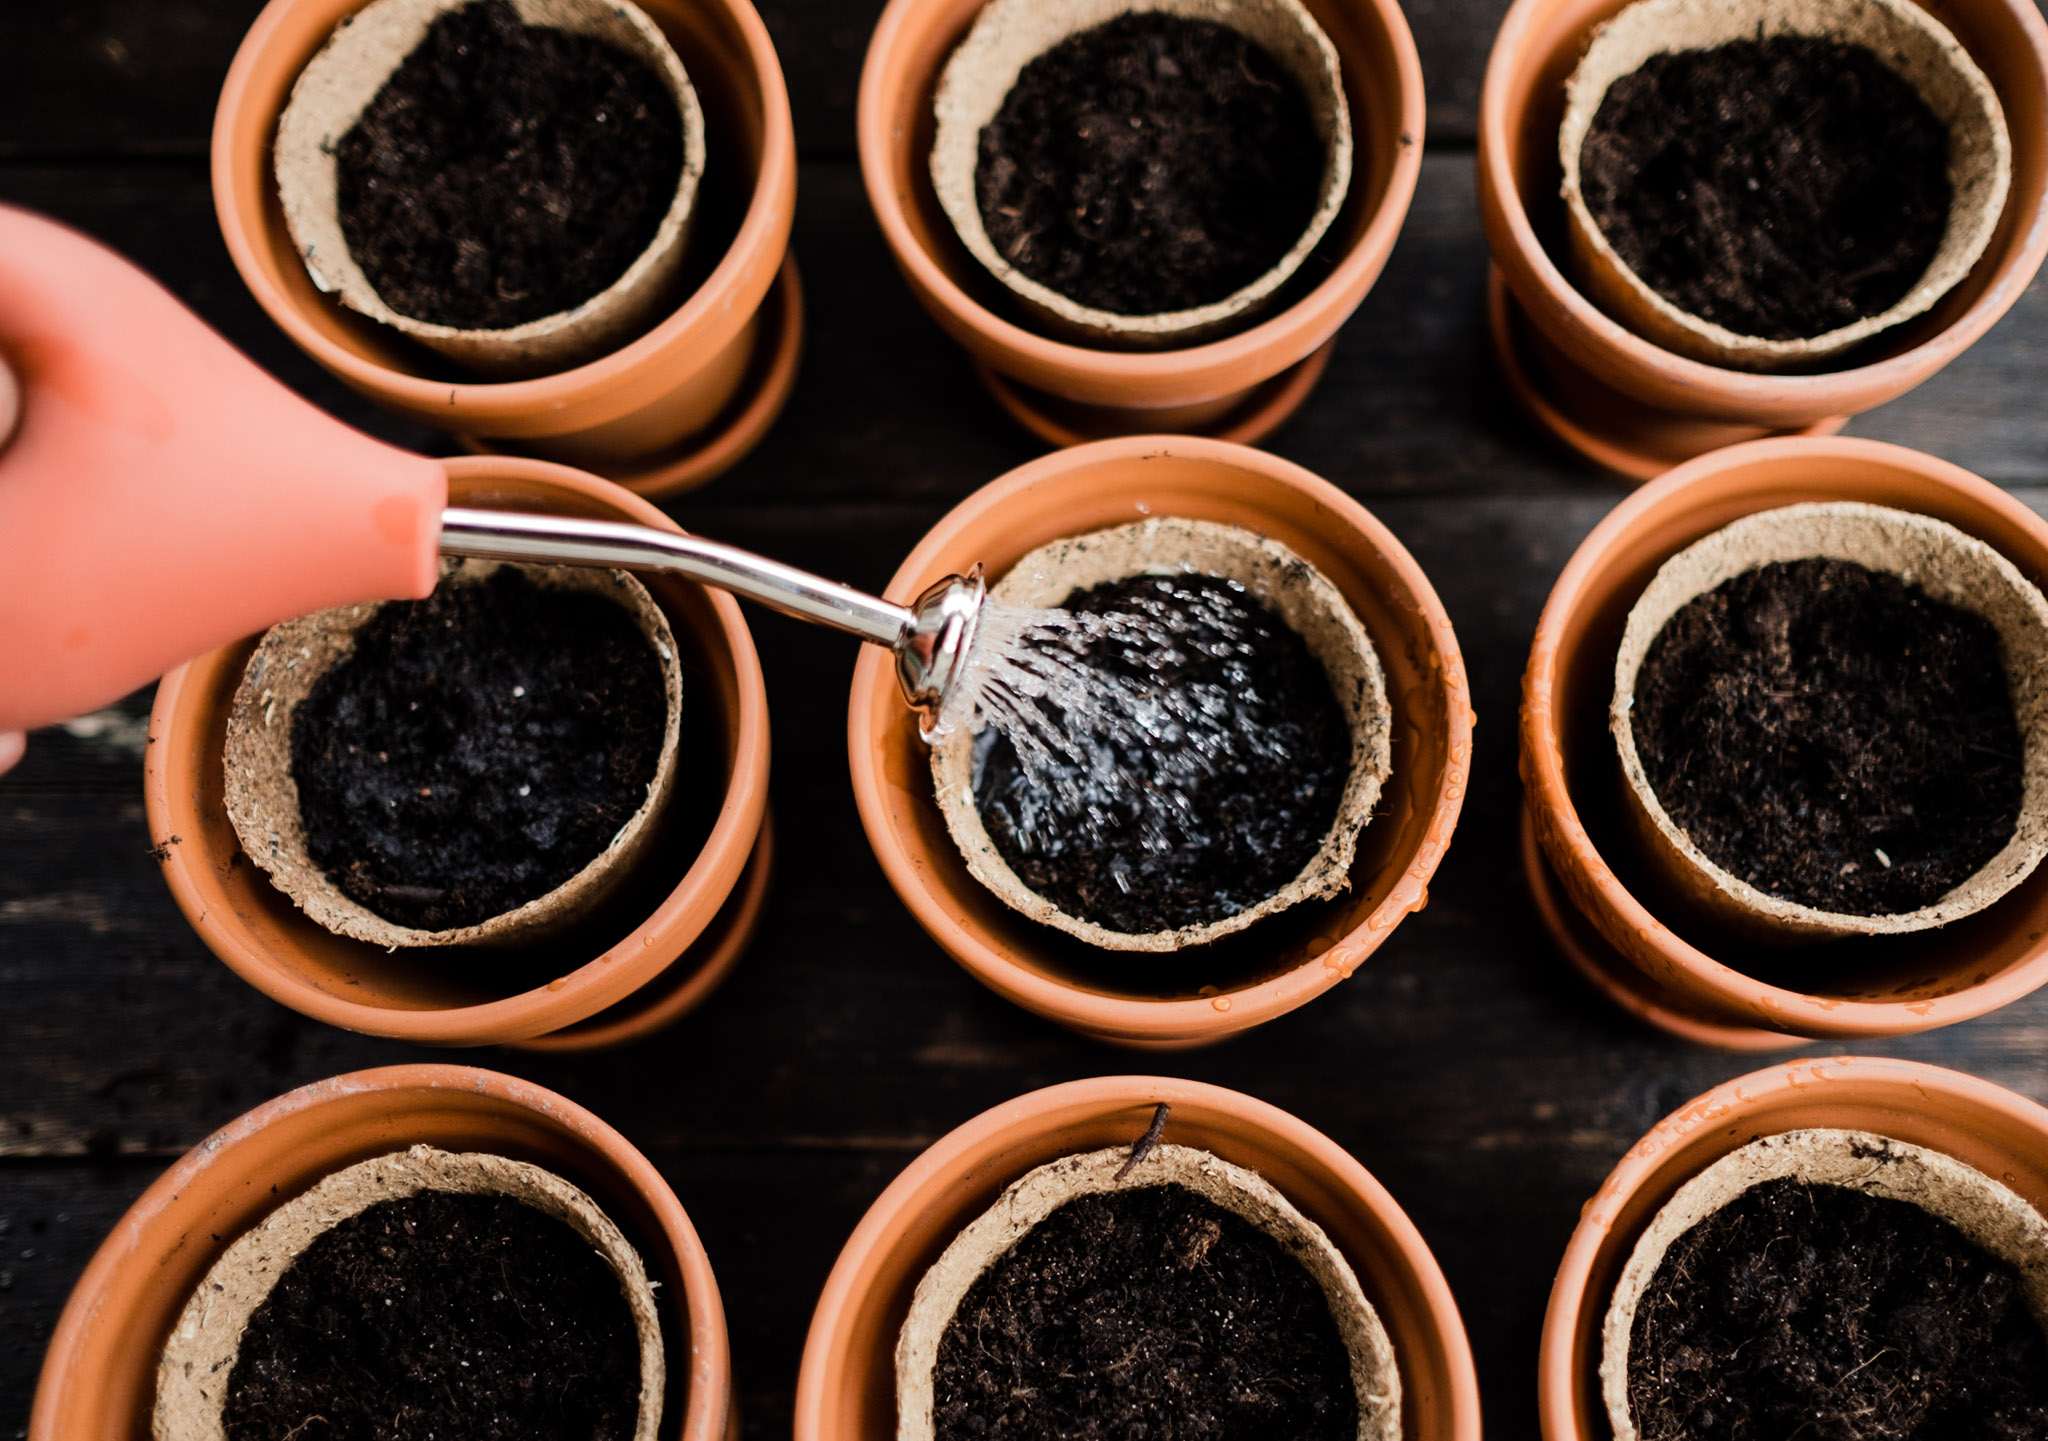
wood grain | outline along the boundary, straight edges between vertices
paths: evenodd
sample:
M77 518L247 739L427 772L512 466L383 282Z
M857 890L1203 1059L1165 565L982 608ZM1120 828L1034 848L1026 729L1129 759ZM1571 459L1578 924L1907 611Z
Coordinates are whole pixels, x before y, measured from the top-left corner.
M1352 1149L1409 1210L1445 1268L1472 1334L1493 1437L1532 1438L1535 1340L1551 1275L1583 1202L1630 1143L1660 1115L1751 1063L1669 1042L1630 1024L1577 985L1541 936L1514 863L1516 687L1538 608L1575 544L1623 492L1549 448L1513 410L1486 354L1480 302L1487 255L1474 204L1469 144L1483 60L1503 6L1491 0L1418 0L1408 6L1430 84L1430 144L1414 208L1386 273L1342 336L1328 378L1272 446L1363 498L1416 555L1441 591L1472 670L1479 721L1472 795L1431 899L1355 977L1306 1009L1219 1048L1161 1059L1082 1042L1002 1002L949 963L887 888L861 833L847 786L843 719L852 643L754 612L774 720L780 870L762 936L724 990L670 1032L618 1054L556 1059L497 1050L460 1056L564 1091L623 1129L669 1177L705 1238L727 1303L748 1437L784 1435L804 1327L835 1252L875 1194L926 1144L979 1111L1033 1087L1094 1074L1157 1070L1239 1087L1293 1111ZM294 1085L351 1068L442 1056L316 1025L261 998L203 950L172 904L149 855L138 785L147 695L33 738L28 759L0 785L0 1436L20 1433L48 1329L97 1241L161 1167L236 1114ZM811 300L806 360L791 406L767 441L734 472L672 508L687 527L874 587L951 503L1039 450L1005 420L896 276L851 161L853 93L876 0L768 0L763 9L789 72L804 154L795 239ZM218 80L257 7L249 0L77 0L0 17L0 199L56 214L136 259L275 375L334 414L406 445L445 452L445 438L388 420L305 360L254 305L226 258L212 216L203 152ZM1938 378L1854 425L1854 432L1917 445L2048 501L2048 410L2039 403L2048 303L2038 286L1999 327ZM2035 996L1967 1025L1873 1049L1960 1067L2048 1101L2048 998Z

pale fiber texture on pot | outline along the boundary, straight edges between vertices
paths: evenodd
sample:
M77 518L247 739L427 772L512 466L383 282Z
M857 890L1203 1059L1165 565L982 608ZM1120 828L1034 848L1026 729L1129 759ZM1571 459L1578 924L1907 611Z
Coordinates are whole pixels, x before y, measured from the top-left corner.
M1114 931L1069 913L1027 886L997 850L984 825L972 786L974 733L959 725L939 733L931 759L936 798L947 828L976 880L1021 914L1108 950L1164 952L1205 944L1300 902L1331 897L1347 890L1357 842L1390 771L1390 714L1381 664L1365 628L1337 588L1301 556L1276 541L1240 527L1163 516L1050 543L1023 556L988 592L994 602L1030 608L1057 608L1075 591L1137 575L1203 575L1235 580L1299 636L1326 672L1352 738L1352 760L1337 815L1319 850L1292 881L1258 904L1224 919L1169 931L1138 934Z
M511 565L538 587L599 595L629 611L656 655L666 692L665 734L646 798L598 856L552 891L475 925L432 931L398 925L349 898L308 855L297 787L290 771L293 714L321 677L353 652L356 634L381 608L381 603L356 604L283 623L263 635L230 704L223 760L226 808L243 850L308 917L332 932L388 948L465 945L524 945L561 930L594 908L631 870L652 839L676 780L683 696L681 671L669 623L640 582L620 570ZM482 584L504 564L498 561L443 561L441 586Z
M1951 525L1914 513L1856 502L1800 504L1753 514L1709 535L1666 561L1631 610L1616 660L1610 722L1625 779L1628 809L1650 857L1662 864L1685 893L1759 939L1793 941L1852 935L1901 934L1945 925L1992 904L2031 874L2048 850L2048 599L2000 553ZM1673 615L1697 596L1762 565L1816 557L1842 559L1894 575L1937 600L1985 618L1998 632L2024 752L2022 805L2012 838L1983 867L1930 905L1905 913L1865 915L1825 911L1773 896L1734 876L1701 852L1665 810L1649 780L1632 734L1632 711L1636 679L1653 641Z
M2048 1221L2012 1189L1947 1154L1869 1132L1815 1127L1762 1137L1724 1156L1677 1190L1657 1213L1634 1248L1618 1282L1603 1325L1600 1376L1603 1397L1617 1441L1638 1441L1627 1403L1629 1351L1636 1312L1669 1247L1684 1234L1755 1185L1792 1177L1812 1185L1834 1185L1914 1205L1953 1224L1972 1244L2016 1270L2031 1313L2048 1330Z
M1828 358L1926 311L1963 280L1990 244L2012 183L2012 147L2001 106L1987 78L1952 34L1911 0L1639 0L1596 31L1593 42L1566 85L1567 109L1558 135L1573 260L1595 303L1647 339L1696 360L1743 369L1770 371ZM1660 54L1715 48L1734 41L1764 39L1783 34L1822 37L1864 46L1914 87L1949 133L1952 199L1946 232L1924 276L1891 308L1818 336L1783 341L1743 335L1682 310L1637 277L1594 222L1581 190L1580 153L1609 86Z
M1118 1147L1066 1156L1030 1171L1004 1191L994 1204L960 1232L919 1282L897 1344L898 1441L930 1441L934 1434L933 1374L943 1333L974 1282L1033 1228L1062 1205L1083 1195L1178 1183L1251 1224L1274 1239L1309 1271L1322 1289L1349 1357L1359 1410L1358 1441L1397 1441L1401 1434L1399 1373L1390 1339L1350 1265L1322 1230L1257 1173L1199 1149L1160 1143L1119 1180L1116 1173L1130 1160L1130 1148Z
M511 379L566 368L614 348L645 323L680 271L706 154L701 106L678 58L653 21L627 0L509 0L523 24L590 35L647 63L675 98L682 121L683 162L676 193L651 243L613 284L575 308L502 330L472 330L422 321L393 311L371 286L346 244L338 217L336 147L401 63L417 48L435 19L470 0L377 0L345 21L299 76L278 125L274 162L280 201L293 240L316 287L345 305L489 376Z
M203 1278L176 1322L159 1363L152 1432L157 1441L225 1441L224 1414L228 1382L250 1319L295 1260L319 1237L375 1204L429 1191L507 1196L568 1225L597 1251L616 1274L635 1325L640 1354L640 1389L635 1441L653 1441L660 1423L666 1380L659 1312L642 1260L614 1223L585 1192L541 1167L489 1153L450 1153L422 1144L338 1170L272 1213L228 1248Z
M1298 0L992 0L983 10L941 74L933 106L937 125L929 166L938 201L971 255L1040 316L1084 337L1142 345L1165 345L1191 342L1256 311L1293 275L1333 223L1348 193L1354 157L1350 118L1336 48ZM1227 25L1260 44L1300 86L1327 152L1318 205L1301 237L1270 270L1222 300L1188 310L1133 317L1081 304L1021 272L1005 258L988 235L979 208L976 183L981 130L995 117L1027 64L1069 36L1107 23L1123 14L1159 12Z

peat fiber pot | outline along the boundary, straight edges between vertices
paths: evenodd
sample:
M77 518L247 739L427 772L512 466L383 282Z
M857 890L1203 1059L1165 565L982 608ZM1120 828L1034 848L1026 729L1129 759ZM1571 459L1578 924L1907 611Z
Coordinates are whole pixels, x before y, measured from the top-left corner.
M1038 1166L1068 1155L1133 1144L1144 1134L1162 1102L1172 1107L1162 1137L1255 1172L1324 1232L1350 1267L1390 1341L1399 1376L1402 1435L1410 1441L1476 1441L1482 1433L1476 1377L1458 1308L1431 1253L1405 1214L1374 1178L1338 1144L1284 1111L1234 1091L1185 1080L1126 1075L1077 1081L1023 1095L967 1122L926 1150L877 1199L843 1248L814 1312L798 1379L794 1420L795 1441L888 1441L897 1436L896 1359L898 1339L919 1283L960 1231L984 1213L1005 1189Z
M675 578L649 575L643 582L674 633L685 677L678 784L643 858L589 919L523 950L396 950L335 934L306 917L243 852L226 808L223 751L232 701L258 637L223 647L170 673L158 688L145 767L145 796L153 844L178 905L214 953L263 993L313 1018L360 1032L447 1046L526 1042L554 1050L622 1043L657 1029L699 1002L736 963L759 918L770 852L765 822L769 744L765 689L750 635L733 598ZM596 478L541 461L465 457L448 461L451 504L619 520L676 529L654 506Z
M361 1162L423 1145L454 1153L489 1153L543 1168L589 1196L622 1231L656 1284L667 1381L659 1435L677 1441L725 1441L738 1435L724 1313L709 1261L676 1196L652 1165L619 1133L572 1101L518 1079L485 1070L445 1065L407 1065L356 1072L311 1084L262 1105L210 1136L151 1185L125 1214L90 1262L58 1321L39 1379L28 1434L37 1441L127 1441L150 1435L160 1355L194 1288L239 1237L334 1173Z
M1337 330L1359 304L1384 265L1409 205L1419 170L1424 118L1422 76L1412 37L1395 0L1306 0L1305 7L1336 48L1355 145L1349 194L1305 270L1322 278L1256 324L1220 339L1144 353L1054 337L1031 322L959 238L933 188L934 99L941 72L982 8L983 0L891 0L874 31L863 70L858 103L859 149L868 195L891 250L917 298L949 334L969 351L985 383L1009 414L1055 445L1143 432L1190 431L1248 443L1258 441L1293 413L1319 378Z
M1629 612L1667 559L1744 516L1802 503L1856 501L1930 517L1986 544L2038 588L2048 576L2048 523L2000 489L1953 465L1901 447L1846 438L1765 440L1729 448L1686 464L1628 498L1592 531L1564 569L1541 615L1525 677L1521 725L1525 867L1541 918L1574 967L1623 1008L1665 1030L1703 1043L1748 1050L1797 1044L1801 1037L1858 1038L1911 1033L1979 1016L2048 982L2048 873L2037 869L1994 903L1939 928L1796 948L1764 946L1711 917L1656 874L1627 814L1622 770L1609 724L1617 655Z
M1544 1441L1605 1441L1614 1434L1601 1390L1602 1328L1628 1259L1656 1214L1683 1185L1721 1158L1761 1137L1815 1128L1868 1132L1954 1158L2014 1192L2038 1211L2048 1206L2048 1109L1976 1077L1922 1064L1869 1056L1786 1062L1730 1081L1680 1107L1636 1143L1585 1207L1557 1273L1543 1327L1538 1376L1539 1413Z
M1826 369L1794 374L1759 374L1702 362L1646 339L1601 310L1564 272L1569 243L1557 139L1566 108L1566 83L1601 25L1624 9L1629 0L1515 0L1497 36L1482 92L1478 160L1480 206L1493 258L1488 301L1493 344L1512 389L1541 426L1570 448L1609 471L1640 481L1719 446L1771 436L1831 434L1850 416L1895 398L1930 377L1976 340L2019 298L2048 252L2048 26L2033 0L1953 0L1930 8L1991 82L2011 136L2011 183L2001 216L1984 252L1960 283L1924 313L1873 338Z
M215 206L229 253L259 303L303 350L365 396L414 422L458 432L476 450L521 450L596 470L646 495L665 495L701 482L737 460L767 430L792 386L801 330L801 294L786 250L796 189L793 130L782 72L763 23L747 0L650 0L642 7L677 54L702 107L706 152L677 300L653 327L595 359L527 379L487 382L320 293L307 272L279 202L272 152L280 116L302 69L364 0L271 0L246 36L224 82L211 140Z
M1391 772L1358 842L1343 895L1303 903L1210 946L1156 956L1104 951L1020 915L971 875L935 799L929 755L915 716L902 702L888 656L872 649L856 662L849 717L850 765L861 820L888 880L930 934L979 981L1023 1007L1099 1039L1140 1046L1188 1046L1212 1041L1293 1010L1351 975L1407 915L1426 904L1428 883L1450 840L1468 783L1473 717L1465 672L1451 623L1424 574L1394 537L1355 500L1298 466L1240 445L1192 438L1136 437L1077 446L1023 466L968 497L925 536L888 585L890 597L915 596L938 578L982 564L993 583L1024 555L1051 541L1157 516L1216 522L1264 534L1303 557L1333 584L1362 622L1379 659L1391 712Z

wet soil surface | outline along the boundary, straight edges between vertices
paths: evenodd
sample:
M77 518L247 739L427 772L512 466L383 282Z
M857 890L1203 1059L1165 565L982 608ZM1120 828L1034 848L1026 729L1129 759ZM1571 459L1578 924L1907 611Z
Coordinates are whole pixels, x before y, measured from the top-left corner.
M975 1281L941 1339L934 1377L936 1434L944 1441L1002 1437L1020 1441L1143 1441L1229 1438L1233 1441L1356 1441L1358 1417L1349 1359L1322 1291L1307 1270L1263 1231L1181 1186L1163 1185L1078 1197L1050 1214Z
M1653 640L1636 681L1632 724L1645 770L1659 801L1698 847L1726 870L1767 893L1828 911L1869 915L1911 911L1937 900L1988 861L2013 836L2023 790L2023 752L1998 635L1987 620L1933 599L1891 575L1835 559L1772 563L1738 576L1680 609Z
M1326 153L1298 84L1263 48L1226 25L1149 12L1126 15L1068 38L1025 66L1001 108L980 134L976 189L983 222L999 253L1025 274L1077 302L1112 313L1142 315L1184 310L1222 300L1272 268L1300 238L1317 207Z
M1866 48L1811 37L1785 35L1657 56L1608 89L1581 150L1582 188L1594 221L1634 273L1679 308L1740 334L1780 340L1817 336L1890 308L1920 281L1940 245L1950 209L1947 131L1914 89Z
M1146 715L1106 724L1057 712L1059 728L1086 741L1087 763L1060 761L1048 772L1023 764L1009 738L991 726L976 738L974 789L978 810L997 851L1027 885L1066 912L1118 932L1143 935L1221 920L1258 904L1292 881L1315 856L1337 815L1351 765L1350 731L1322 664L1284 622L1232 582L1207 576L1139 576L1075 592L1061 608L1085 614L1137 617L1173 632L1172 646L1128 646L1103 636L1085 644L1085 664L1094 672L1138 681Z
M634 1435L639 1393L639 1340L618 1279L604 1259L566 1224L507 1197L429 1191L374 1205L316 1239L288 1269L251 1320L227 1384L225 1427L230 1441L405 1441L431 1436L453 1441L625 1441Z
M506 329L574 308L611 286L650 244L675 196L683 160L682 123L675 99L653 68L604 42L560 29L523 26L506 0L481 0L439 17L336 147L339 214L346 243L374 289L394 311L419 320L469 329Z
M1644 1441L2036 1441L2048 1436L2048 1342L2027 1307L2014 1269L1980 1251L1950 1224L1909 1203L1785 1178L1756 1186L1682 1236L1666 1254L1633 1321L1628 1402Z
M658 659L630 613L600 596L537 587L516 571L502 569L480 584L443 584L425 601L387 604L358 634L354 651L319 680L294 714L290 749L310 856L348 896L379 915L405 926L437 930L475 924L547 894L598 856L643 803L657 767L666 721L666 697Z

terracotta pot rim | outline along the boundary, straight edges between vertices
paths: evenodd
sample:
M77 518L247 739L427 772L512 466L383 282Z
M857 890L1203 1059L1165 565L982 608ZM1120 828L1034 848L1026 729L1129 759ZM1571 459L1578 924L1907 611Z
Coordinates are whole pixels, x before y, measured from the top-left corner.
M857 124L860 165L871 208L898 263L909 273L913 287L943 310L946 323L983 337L1040 373L1064 372L1081 385L1158 382L1245 367L1266 351L1293 348L1304 357L1327 337L1326 311L1362 295L1393 245L1407 213L1419 175L1425 120L1422 70L1412 34L1396 0L1366 0L1387 31L1400 81L1400 127L1386 189L1370 221L1327 274L1310 292L1258 324L1220 339L1174 349L1147 352L1113 351L1052 339L1004 319L973 299L918 242L906 220L889 170L892 136L880 71L913 14L932 0L889 0L870 39L858 87ZM1354 131L1365 125L1354 116Z
M1975 1076L1925 1063L1879 1057L1841 1055L1779 1062L1720 1084L1664 1117L1628 1150L1584 1208L1561 1260L1545 1310L1537 1367L1538 1410L1545 1441L1567 1441L1585 1434L1575 1423L1579 1377L1573 1374L1573 1336L1597 1255L1612 1233L1624 1203L1655 1175L1665 1152L1699 1130L1735 1126L1766 1102L1830 1079L1830 1072L1849 1072L1862 1081L1898 1087L1903 1105L1924 1110L1933 1095L2012 1118L2048 1139L2048 1110L2023 1096ZM1596 1419L1605 1434L1605 1412Z
M868 1257L887 1246L898 1217L930 1180L958 1169L960 1159L985 1141L1042 1112L1072 1105L1139 1105L1195 1103L1211 1107L1304 1152L1340 1180L1390 1236L1406 1259L1431 1317L1443 1332L1453 1392L1474 1399L1472 1441L1478 1441L1476 1371L1454 1296L1423 1236L1389 1192L1350 1152L1300 1118L1250 1095L1204 1082L1146 1075L1117 1075L1071 1081L1032 1091L988 1109L949 1131L921 1153L877 1196L841 1249L818 1300L806 1336L793 1407L793 1427L799 1441L812 1441L827 1434L822 1419L828 1405L819 1355L845 1324L844 1315L857 1300L856 1283Z
M1409 856L1401 884L1328 950L1273 976L1208 997L1154 999L1109 994L1034 973L979 937L922 878L922 869L887 823L881 769L867 760L877 744L862 701L876 684L895 685L884 669L891 662L876 648L865 648L856 665L849 711L850 769L857 808L875 855L896 892L928 932L977 979L1008 999L1046 1016L1069 1017L1076 994L1089 997L1089 1033L1136 1041L1206 1038L1258 1024L1294 1010L1352 971L1336 957L1369 935L1373 945L1406 914L1419 908L1461 809L1467 784L1460 768L1447 764L1437 781L1430 835L1445 836L1433 854ZM1422 568L1385 526L1350 495L1292 461L1230 442L1174 436L1134 436L1099 441L1050 453L1007 473L967 496L930 529L903 562L884 593L901 597L962 525L1051 477L1083 467L1136 460L1163 452L1248 470L1314 496L1323 507L1373 539L1389 565L1403 576L1419 604L1421 623L1433 633L1450 634L1450 619ZM1446 749L1451 755L1470 745L1472 720L1462 655L1454 647L1443 654L1443 682L1452 689Z
M240 43L222 87L210 141L210 176L218 223L237 271L269 317L315 360L349 382L390 396L398 403L460 411L467 425L499 413L552 409L601 394L684 335L701 331L710 349L749 320L776 278L792 220L796 170L794 131L784 77L765 24L749 0L717 0L744 36L751 73L761 92L762 151L745 215L714 269L674 312L631 342L588 362L541 376L509 381L441 380L392 369L333 342L301 316L290 295L271 282L252 237L267 231L263 218L244 214L233 182L239 158L237 136L258 59L288 14L308 0L270 0ZM261 161L267 172L275 115L261 127ZM760 265L758 257L772 251L776 265Z
M178 905L220 959L256 989L304 1015L348 1030L429 1044L476 1045L506 1042L544 1033L597 1013L646 984L665 965L639 940L648 930L670 922L709 891L729 895L750 857L766 813L770 742L765 683L739 604L726 592L707 589L706 595L719 619L719 637L732 653L739 695L732 773L716 821L693 862L662 901L629 935L559 979L497 1000L450 1008L414 1010L349 1001L317 988L277 966L268 952L205 922L208 903L192 875L193 857L180 846L170 846L161 868ZM501 475L550 481L618 506L640 523L675 532L679 527L652 504L605 481L551 462L505 457L461 457L444 460L452 477ZM152 818L171 815L171 775L154 745L145 757L145 806ZM173 715L193 666L190 662L168 674L160 684L151 720Z
M489 1096L556 1121L618 1170L657 1218L660 1239L672 1251L683 1282L683 1297L675 1303L685 1316L691 1340L688 1354L673 1359L688 1366L688 1397L674 1434L702 1441L724 1437L730 1404L731 1362L722 1302L707 1253L675 1194L650 1161L617 1130L574 1101L524 1080L485 1069L444 1063L415 1063L355 1071L304 1085L255 1107L206 1137L157 1178L125 1212L77 1281L53 1332L37 1382L29 1433L39 1439L52 1437L51 1398L71 1385L90 1385L95 1378L70 1374L83 1362L78 1353L112 1278L135 1261L117 1244L124 1234L172 1206L203 1172L229 1163L239 1145L283 1117L319 1107L335 1094L445 1090Z
M1537 11L1555 0L1514 0L1498 31L1488 60L1480 101L1477 165L1480 210L1494 261L1525 311L1584 337L1594 349L1581 363L1592 363L1611 384L1632 372L1653 371L1668 377L1670 385L1730 404L1854 411L1847 393L1888 386L1907 386L1960 353L1992 326L2019 298L2048 253L2048 188L2028 215L2016 215L2012 250L2001 261L1994 279L1960 316L1921 342L1900 353L1850 368L1805 375L1776 375L1725 368L1694 360L1640 337L1594 305L1564 273L1539 240L1513 176L1510 160L1518 137L1510 133L1507 98L1528 58L1528 32ZM2048 88L2048 22L2034 4L2008 6L2030 43L2036 67Z
M1580 602L1588 578L1642 514L1697 480L1758 462L1809 456L1857 460L1908 470L2000 513L2020 528L2035 532L2048 549L2048 523L2000 488L1951 463L1895 444L1847 437L1767 439L1730 446L1681 465L1629 495L1586 536L1559 575L1539 617L1526 674L1519 723L1522 774L1534 808L1551 819L1538 830L1560 837L1574 852L1600 856L1564 781L1564 759L1554 725L1560 630ZM1674 963L1717 994L1745 1008L1751 1003L1788 1018L1787 1024L1823 1038L1853 1039L1908 1033L1979 1016L2037 989L2048 977L2048 950L1983 982L1940 996L1941 1022L1928 1021L1934 1002L1821 998L1756 979L1711 957L1671 931L1609 871L1600 893L1618 924L1642 934L1659 934ZM1544 852L1555 867L1559 861L1546 843Z

